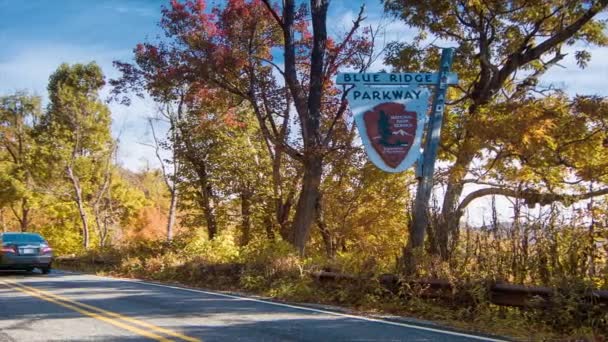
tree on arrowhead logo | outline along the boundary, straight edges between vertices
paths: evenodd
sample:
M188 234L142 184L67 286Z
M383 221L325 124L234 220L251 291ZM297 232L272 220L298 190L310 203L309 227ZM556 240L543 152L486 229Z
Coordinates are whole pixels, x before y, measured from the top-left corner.
M418 86L380 87L370 87L363 85L357 85L349 91L348 98L361 139L367 155L370 161L379 168L387 172L403 172L417 161L421 153L420 146L428 110L430 93L427 87Z
M371 144L382 160L390 167L395 168L403 161L414 144L418 121L416 111L407 111L404 104L392 102L382 103L363 113L363 119L368 137Z

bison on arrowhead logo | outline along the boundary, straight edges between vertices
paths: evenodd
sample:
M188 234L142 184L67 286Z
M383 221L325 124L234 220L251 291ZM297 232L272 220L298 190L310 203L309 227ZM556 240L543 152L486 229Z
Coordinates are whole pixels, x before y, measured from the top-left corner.
M395 169L404 159L412 147L414 142L417 126L417 113L414 111L407 111L405 105L399 103L390 102L379 104L363 114L363 118L369 139L374 149L386 164Z

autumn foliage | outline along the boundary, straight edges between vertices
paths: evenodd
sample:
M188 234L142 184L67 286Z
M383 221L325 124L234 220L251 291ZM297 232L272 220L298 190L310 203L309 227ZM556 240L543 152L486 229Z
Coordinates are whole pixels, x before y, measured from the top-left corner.
M582 68L592 56L580 46L606 47L605 23L597 18L608 5L605 1L382 1L387 17L418 35L381 47L382 29L371 25L364 8L355 13L351 26L337 29L327 1L232 0L220 2L170 0L160 9L162 36L133 46L133 59L113 62L120 75L107 81L96 64L61 65L49 80L49 107L43 108L40 97L21 92L0 97L0 227L4 230L41 231L60 254L79 254L84 268L102 259L104 272L259 293L278 298L350 305L363 309L392 311L459 324L470 322L477 328L533 339L561 336L601 336L606 323L605 308L578 300L591 288L608 289L608 101L598 94L571 94L554 85L545 87L542 80L570 53ZM437 70L440 57L435 38L455 46L454 70L461 81L449 90L432 198L425 213L428 220L421 246L409 246L415 188L419 181L412 170L397 174L384 173L370 164L360 142L346 98L350 88L334 84L338 71L368 72L377 61L392 72ZM157 166L128 171L115 161L120 144L110 131L112 106L130 105L137 95L157 108L145 123L149 136L145 144ZM490 303L487 285L502 282L555 288L554 301L522 309L500 308ZM425 288L405 285L393 294L377 280L389 273L406 280L436 278L448 280L455 290L448 296L432 299ZM345 275L353 281L327 284L309 276L321 272ZM110 105L99 95L107 82ZM474 209L483 202L487 212L481 216Z

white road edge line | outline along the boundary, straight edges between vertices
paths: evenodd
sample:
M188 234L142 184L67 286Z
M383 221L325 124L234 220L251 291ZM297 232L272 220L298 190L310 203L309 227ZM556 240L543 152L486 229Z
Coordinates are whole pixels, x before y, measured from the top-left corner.
M153 283L138 279L120 278L92 275L92 276L111 280L136 283L152 286L161 287L190 292L241 300L294 309L331 315L376 323L396 326L426 331L443 334L463 337L475 339L483 341L504 342L508 340L506 340L474 335L452 331L404 323L390 321L379 319L353 315L306 307L263 300L241 296L227 294L202 290L199 290L176 286ZM80 273L60 271L64 273L78 275L88 275Z

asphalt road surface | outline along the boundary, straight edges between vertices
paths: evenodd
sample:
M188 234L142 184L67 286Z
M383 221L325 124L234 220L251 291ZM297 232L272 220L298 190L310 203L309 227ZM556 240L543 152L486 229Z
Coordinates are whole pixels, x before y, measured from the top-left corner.
M0 341L122 341L126 342L137 341L498 341L490 338L449 331L438 328L348 315L330 311L265 301L251 298L144 282L59 272L45 276L32 273L0 272Z

